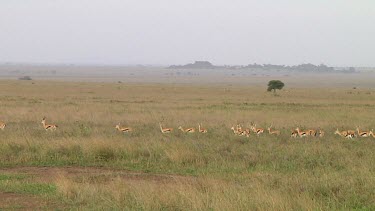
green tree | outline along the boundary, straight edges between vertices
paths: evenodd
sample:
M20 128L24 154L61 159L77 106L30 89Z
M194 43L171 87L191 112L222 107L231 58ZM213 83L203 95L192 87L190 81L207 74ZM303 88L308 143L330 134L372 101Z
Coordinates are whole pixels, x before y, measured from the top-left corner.
M277 89L281 90L284 86L285 85L282 81L278 80L272 80L268 82L268 86L267 91L269 91L269 92L273 90L274 92L275 93L276 93L276 89Z

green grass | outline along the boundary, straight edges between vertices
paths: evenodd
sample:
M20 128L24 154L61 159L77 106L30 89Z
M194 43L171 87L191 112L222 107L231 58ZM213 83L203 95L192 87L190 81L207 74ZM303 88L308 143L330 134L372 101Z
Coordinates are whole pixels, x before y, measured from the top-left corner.
M22 194L43 195L50 195L56 193L56 186L52 184L39 183L31 182L27 180L30 176L22 174L0 174L0 192L18 193Z
M364 129L375 128L375 119L371 116L375 103L375 93L372 89L358 90L354 94L343 88L312 89L303 88L285 89L276 97L260 88L253 87L187 86L141 84L81 83L21 82L1 81L0 86L0 120L8 123L6 130L0 132L0 168L18 168L23 166L46 167L100 167L97 173L79 175L57 172L54 179L42 184L38 178L20 174L0 174L0 192L10 192L35 195L53 202L61 201L64 207L79 209L193 210L312 210L375 209L375 138L346 140L332 134L337 129L355 129L356 125ZM272 124L283 133L278 137L264 134L259 137L253 135L249 138L234 136L229 127L240 123L246 126L254 121L259 126L265 128ZM298 126L302 128L322 128L327 134L322 138L290 139L290 130ZM178 126L197 127L199 122L210 131L206 134L185 134L176 130ZM42 116L47 116L47 123L59 124L58 131L45 132L40 123ZM120 133L113 128L119 122L124 126L132 126L135 132L128 134ZM175 127L173 134L160 134L159 121L166 127ZM130 171L141 175L121 173Z

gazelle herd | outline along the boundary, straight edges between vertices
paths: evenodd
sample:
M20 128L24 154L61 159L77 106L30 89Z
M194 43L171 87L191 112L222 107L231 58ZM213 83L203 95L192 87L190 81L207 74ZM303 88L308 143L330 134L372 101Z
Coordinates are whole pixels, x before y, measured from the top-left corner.
M358 125L355 132L355 130L348 130L340 131L337 129L334 134L336 134L342 137L346 138L351 139L358 136L359 137L369 137L371 136L375 138L375 136L373 130L367 131L362 131L358 128L360 127Z
M262 128L257 128L255 123L254 125L252 122L249 128L244 128L239 124L235 125L237 126L232 126L231 129L235 135L249 137L251 132L252 131L255 135L259 136L259 135L264 133L264 129ZM369 137L371 136L375 138L375 134L374 134L373 130L367 131L361 131L357 125L356 131L354 130L348 130L340 131L337 129L334 133L334 134L338 134L339 136L347 138L362 137ZM310 129L306 130L302 130L298 127L291 131L291 137L295 138L300 137L300 138L307 137L323 137L325 134L325 132L319 128L318 130ZM280 130L276 130L272 129L272 125L267 128L268 134L277 136L281 134Z
M233 131L234 135L250 137L252 133L258 136L262 135L266 131L262 128L256 126L258 125L251 123L248 128L243 128L240 123L230 128ZM346 130L340 131L337 128L334 134L348 139L352 139L356 137L375 137L373 130L365 131L360 130L360 126L356 126L356 130ZM307 137L323 137L325 133L319 128L318 130L310 129L306 130L302 130L298 127L291 131L291 137L295 138L300 137L300 138ZM55 124L47 124L44 116L41 122L43 128L47 131L54 131L59 127ZM117 130L123 133L128 133L133 131L132 127L121 127L119 122L115 127ZM178 130L180 130L184 133L195 133L197 129L193 127L185 128L179 125ZM268 134L278 136L281 134L280 130L274 130L272 124L267 128ZM164 134L173 132L175 128L164 128L161 123L159 123L160 131ZM206 133L209 131L206 129L201 127L201 124L198 124L198 133ZM4 130L7 125L6 123L0 121L0 129Z

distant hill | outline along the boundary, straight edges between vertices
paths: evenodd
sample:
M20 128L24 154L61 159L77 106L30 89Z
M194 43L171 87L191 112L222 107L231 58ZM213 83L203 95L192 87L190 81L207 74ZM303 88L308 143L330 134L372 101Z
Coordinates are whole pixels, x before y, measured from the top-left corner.
M213 65L210 62L206 61L195 61L194 63L190 63L185 65L173 65L168 68L175 69L213 69L217 67Z
M185 65L172 65L167 68L174 69L245 69L254 70L277 71L287 71L310 72L338 72L353 73L357 71L354 67L342 68L338 68L330 67L324 64L316 65L310 63L290 66L283 65L263 64L255 64L257 63L246 65L247 66L241 65L232 65L216 66L208 61L195 61L194 63L190 63Z

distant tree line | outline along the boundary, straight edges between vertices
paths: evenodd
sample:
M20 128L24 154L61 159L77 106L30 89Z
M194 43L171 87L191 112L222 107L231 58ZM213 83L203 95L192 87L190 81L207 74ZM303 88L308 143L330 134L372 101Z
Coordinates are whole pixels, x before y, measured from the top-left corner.
M353 67L337 69L333 68L335 67L330 67L324 64L316 65L310 63L291 66L284 65L264 64L257 64L257 63L246 65L232 65L216 66L211 63L207 61L195 61L194 63L190 63L185 65L173 65L168 68L173 69L245 69L256 70L279 71L290 71L313 72L344 72L351 73L356 72L355 68Z

